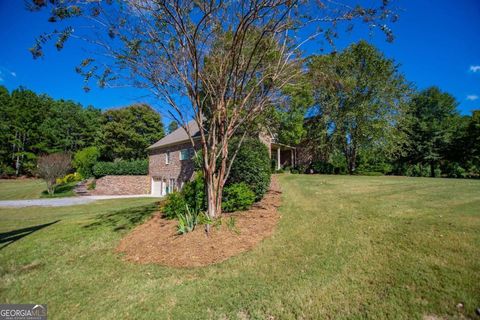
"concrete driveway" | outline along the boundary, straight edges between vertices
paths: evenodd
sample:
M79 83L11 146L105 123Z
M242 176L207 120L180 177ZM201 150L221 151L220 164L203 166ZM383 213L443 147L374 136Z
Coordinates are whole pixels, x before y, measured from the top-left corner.
M0 201L0 207L18 208L35 206L48 207L71 206L76 205L87 204L95 201L102 200L113 199L136 198L142 198L149 197L161 199L148 194L145 195L128 195L106 196L87 196L73 197L40 199L22 200L8 200Z

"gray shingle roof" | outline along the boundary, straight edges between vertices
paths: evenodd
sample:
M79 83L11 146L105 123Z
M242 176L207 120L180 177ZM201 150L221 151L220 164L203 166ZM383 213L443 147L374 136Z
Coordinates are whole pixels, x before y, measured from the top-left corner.
M187 133L183 127L179 127L174 131L147 148L148 149L152 149L159 148L184 142L189 141L189 138ZM191 134L193 138L198 137L200 133L198 126L195 120L191 120L187 125Z

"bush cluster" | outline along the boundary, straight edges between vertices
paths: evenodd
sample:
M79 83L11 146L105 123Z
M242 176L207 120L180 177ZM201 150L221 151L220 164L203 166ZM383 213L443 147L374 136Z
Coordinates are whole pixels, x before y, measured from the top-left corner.
M163 209L163 214L166 219L175 219L185 214L187 210L197 213L206 210L206 199L203 176L200 172L196 172L193 180L185 183L185 184L182 190L168 194Z
M83 178L81 174L77 172L69 174L68 174L61 178L57 178L56 180L56 184L59 185L75 182L77 182L83 180Z
M167 197L162 211L165 218L172 219L182 217L188 212L197 214L206 210L207 207L204 180L201 172L196 172L194 180L193 180L186 183L181 191L170 193ZM231 212L248 209L255 201L255 194L248 185L242 182L225 186L223 193L223 197L222 210L226 212Z
M255 194L249 187L249 186L242 182L243 183L238 183L227 186L224 190L223 195L222 210L225 212L232 212L236 211L249 209L255 200Z
M244 183L255 193L255 201L259 201L264 195L269 188L271 175L270 160L268 149L259 139L251 138L245 138L234 160L226 186L232 185L238 183ZM232 139L229 145L232 150L228 151L231 156L234 152L234 149L238 143L238 139Z
M75 153L73 161L73 167L77 169L77 170L84 178L88 178L93 176L93 168L97 162L97 161L100 156L100 152L97 147L88 147L81 150Z
M256 200L260 200L268 189L271 175L269 154L266 146L257 139L250 138L246 138L243 142L232 165L229 177L223 191L222 198L223 196L222 209L225 212L231 212L248 209ZM200 165L197 157L195 162L197 171L193 180L186 183L181 191L172 193L168 195L162 210L165 218L178 220L178 233L182 234L193 230L197 224L209 223L208 218L204 213L207 208L204 177L199 170ZM229 148L235 148L238 142L237 138L232 140ZM234 150L229 150L230 155L234 154Z
M96 178L101 177L107 175L144 175L148 174L148 160L146 159L144 160L123 161L109 162L100 162L96 163L93 167L93 173Z

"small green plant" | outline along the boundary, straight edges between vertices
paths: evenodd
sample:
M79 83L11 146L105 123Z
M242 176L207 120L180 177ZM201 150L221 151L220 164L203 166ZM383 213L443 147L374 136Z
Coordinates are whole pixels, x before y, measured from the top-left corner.
M94 190L96 187L96 181L94 180L87 185L87 190Z
M236 226L236 221L235 217L231 216L227 219L227 220L226 224L228 229L236 233L237 234L241 233L240 232Z
M180 234L185 234L194 230L195 227L197 222L197 215L193 214L190 210L188 206L189 205L185 205L185 212L182 213L177 216L178 222L177 229L177 233Z
M195 229L197 225L211 224L212 222L210 218L203 212L195 211L196 210L191 210L187 204L185 204L185 209L182 213L177 216L178 221L177 230L177 234L185 234L191 232Z
M255 199L255 194L249 187L249 186L242 182L243 183L236 183L228 186L224 188L223 197L222 210L225 212L232 212L240 210L245 210L249 208L254 203Z

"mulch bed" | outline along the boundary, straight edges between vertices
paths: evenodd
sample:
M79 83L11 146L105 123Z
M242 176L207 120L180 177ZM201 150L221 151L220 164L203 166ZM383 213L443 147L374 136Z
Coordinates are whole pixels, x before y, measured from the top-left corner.
M221 262L231 257L251 249L258 243L272 234L280 217L277 210L281 200L279 185L273 176L270 189L261 201L253 205L250 210L222 216L222 224L218 227L211 227L208 237L203 226L199 226L192 232L182 235L176 233L177 220L167 220L162 218L160 213L155 214L150 220L136 228L121 241L116 250L118 253L123 253L126 260L138 263L153 263L175 267L199 267ZM231 216L235 217L235 229L227 227L227 220Z

